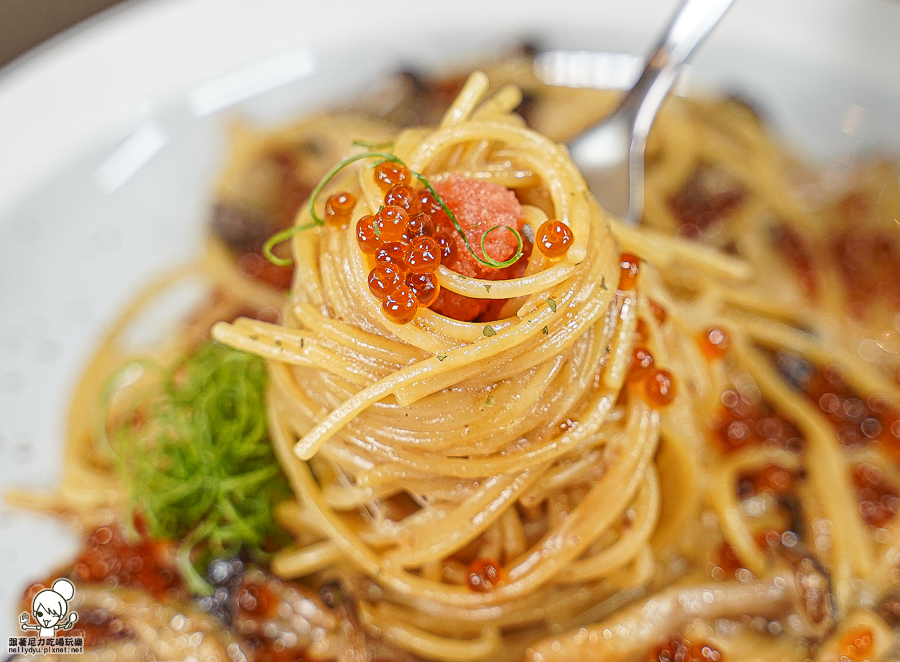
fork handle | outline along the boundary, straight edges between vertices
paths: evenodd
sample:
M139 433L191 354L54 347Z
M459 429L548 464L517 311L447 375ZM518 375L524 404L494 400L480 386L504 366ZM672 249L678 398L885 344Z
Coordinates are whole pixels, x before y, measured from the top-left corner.
M623 100L617 112L627 113L633 116L636 124L647 117L651 122L675 82L680 66L687 61L721 19L735 0L684 0L676 11L653 52L649 57L645 68L637 82Z
M625 218L631 224L639 224L643 209L644 187L644 154L649 132L657 113L675 82L681 65L685 63L718 23L734 0L684 0L676 11L653 52L648 58L645 68L634 87L627 93L613 114L621 122L630 127L632 139L628 149L628 206Z

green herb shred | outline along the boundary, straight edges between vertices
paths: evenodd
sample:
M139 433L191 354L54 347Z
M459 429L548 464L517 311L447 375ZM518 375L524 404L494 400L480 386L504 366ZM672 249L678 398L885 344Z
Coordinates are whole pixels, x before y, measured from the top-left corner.
M190 588L197 593L207 593L211 590L197 570L214 558L235 555L243 550L259 560L267 543L285 536L273 522L272 507L290 496L290 488L278 464L269 440L264 396L267 378L264 362L261 358L208 341L164 374L157 389L140 403L139 416L114 428L111 442L122 477L131 494L131 510L144 519L153 538L179 540L178 565Z

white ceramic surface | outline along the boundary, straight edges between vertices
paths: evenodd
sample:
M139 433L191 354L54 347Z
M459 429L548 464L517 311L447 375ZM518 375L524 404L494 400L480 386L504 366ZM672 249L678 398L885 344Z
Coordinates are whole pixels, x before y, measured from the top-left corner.
M434 68L529 37L551 47L641 53L652 40L674 4L667 0L569 2L457 0L451 5L390 0L311 3L294 0L149 0L128 4L66 34L0 72L0 492L14 485L51 486L60 474L64 415L72 383L98 335L135 288L165 267L189 259L199 247L211 179L223 149L223 123L236 113L268 123L361 89L374 78L404 63ZM887 0L746 0L738 2L695 60L697 76L758 101L781 131L809 153L827 157L881 146L900 152L900 4ZM70 558L77 545L56 521L0 508L0 647L16 630L16 601L26 585Z

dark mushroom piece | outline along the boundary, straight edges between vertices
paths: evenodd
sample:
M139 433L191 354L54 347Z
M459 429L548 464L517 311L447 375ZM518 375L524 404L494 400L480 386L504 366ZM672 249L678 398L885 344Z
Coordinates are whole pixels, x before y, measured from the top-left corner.
M877 609L878 613L881 617L891 628L900 629L900 588L895 588L882 597Z
M793 626L799 629L798 634L814 640L822 640L835 627L834 608L829 577L819 561L795 548L781 553L786 565L781 572L768 578L749 582L732 581L709 584L673 586L641 602L629 606L603 622L558 636L546 638L533 646L525 653L528 662L614 662L632 659L681 630L691 621L698 619L711 622L717 619L747 616L775 619L796 615L800 620Z

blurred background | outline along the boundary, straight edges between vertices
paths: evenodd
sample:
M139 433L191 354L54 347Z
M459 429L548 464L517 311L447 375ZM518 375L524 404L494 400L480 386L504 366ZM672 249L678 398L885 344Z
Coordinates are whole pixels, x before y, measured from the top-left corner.
M123 0L0 0L0 67L67 28L93 16L97 13L119 3Z

